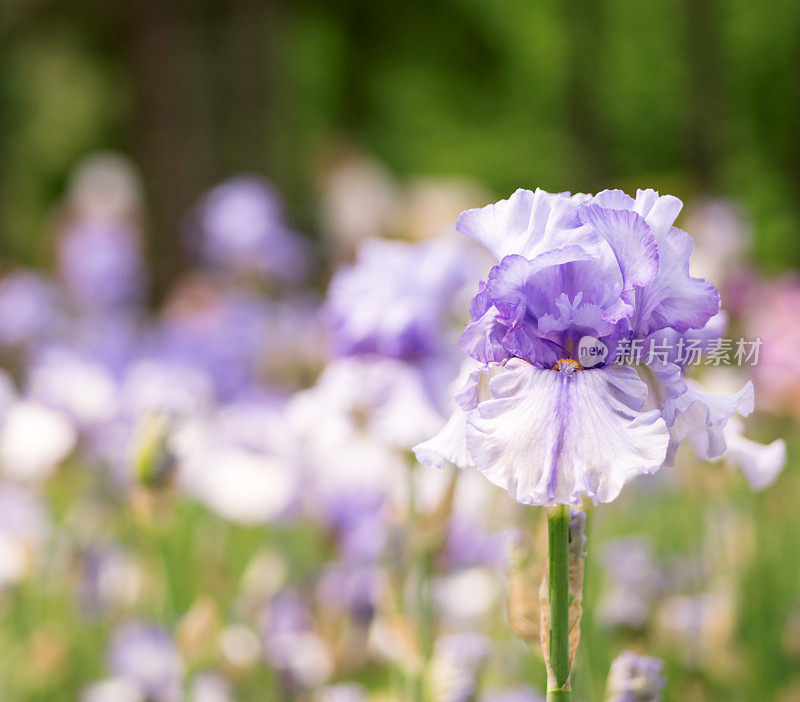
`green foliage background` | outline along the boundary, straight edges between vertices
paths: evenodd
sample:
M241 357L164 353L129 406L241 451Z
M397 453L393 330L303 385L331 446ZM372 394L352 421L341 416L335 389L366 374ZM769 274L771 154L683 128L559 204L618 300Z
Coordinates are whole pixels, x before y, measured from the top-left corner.
M238 170L254 170L269 175L287 194L295 221L312 231L315 171L330 142L343 138L376 155L397 173L471 176L504 196L519 186L541 186L551 190L651 186L688 198L704 192L739 199L756 220L756 260L773 271L800 264L798 197L800 189L800 6L792 0L650 0L641 3L624 0L447 0L392 2L369 0L250 0L108 3L4 0L2 18L0 114L3 255L27 262L40 260L45 217L76 160L97 148L116 148L130 155L144 171L152 208L152 234L157 253L178 258L172 243L181 214L205 187Z

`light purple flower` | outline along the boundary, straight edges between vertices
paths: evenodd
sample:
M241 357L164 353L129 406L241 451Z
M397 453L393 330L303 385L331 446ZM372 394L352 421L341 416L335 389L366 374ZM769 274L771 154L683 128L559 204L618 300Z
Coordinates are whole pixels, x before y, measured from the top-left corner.
M328 365L314 387L294 395L288 404L287 415L293 428L308 486L307 493L325 503L356 491L385 495L398 506L406 504L408 487L406 448L430 433L441 422L441 416L431 402L414 366L394 359L374 357L349 357L337 359Z
M620 191L604 191L595 196L559 194L519 190L506 201L462 213L456 228L485 246L498 259L470 305L470 319L461 338L461 346L475 361L466 367L467 383L455 397L459 407L438 436L414 448L419 460L437 466L448 460L460 466L476 466L490 481L506 489L517 501L530 504L579 503L583 495L598 503L613 500L627 481L638 474L655 472L674 452L672 448L687 437L702 456L715 457L725 452L724 424L735 413L748 415L754 405L751 383L732 396L714 397L683 381L679 365L659 361L638 369L614 363L619 345L637 339L646 345L650 335L668 330L681 335L704 327L719 310L719 294L709 282L689 277L692 237L672 225L681 207L679 199L640 189L635 199ZM605 349L606 355L584 356L587 337L592 348Z
M64 412L82 429L91 428L110 420L117 413L118 387L103 365L83 358L66 347L52 346L39 353L28 371L27 393L33 399Z
M389 537L382 511L384 507L384 498L377 490L354 489L337 493L322 501L321 508L328 529L336 535L340 552L344 560L352 565L362 565L375 562L384 551Z
M290 229L286 223L281 198L268 182L256 175L242 175L231 179L214 188L198 206L194 224L189 230L190 243L204 262L234 274L254 273L273 277L279 281L299 281L308 274L311 261L311 249L304 239Z
M172 638L163 630L157 627L138 623L131 623L118 628L113 635L109 650L109 666L115 676L122 678L134 685L146 698L159 702L179 702L183 699L182 686L184 667L178 650Z
M85 315L69 321L59 339L62 344L81 356L87 361L100 364L116 378L121 377L128 365L136 360L142 354L147 337L147 332L141 310L134 309L114 310L113 315Z
M393 358L418 361L440 351L446 336L446 328L453 315L454 300L467 283L472 284L478 277L475 252L448 241L440 240L413 244L400 241L368 240L360 247L356 263L339 269L329 287L327 307L332 335L333 353L338 356L372 354Z
M498 566L502 563L502 549L503 537L501 532L493 531L476 522L454 515L448 524L447 539L443 553L443 558L448 569L453 570L485 565Z
M355 567L345 562L328 564L317 582L317 596L321 604L328 610L349 613L354 622L366 625L372 620L379 602L387 587L386 576L377 568L369 566Z
M326 643L313 629L313 622L307 605L296 592L285 590L275 595L270 604L262 623L262 628L265 654L268 661L274 668L284 674L288 682L294 686L313 687L327 682L333 671L333 663L331 653Z
M663 675L663 661L650 657L638 655L630 651L625 651L613 661L609 675L606 698L607 702L659 702L662 698L662 691L666 684L666 680Z
M146 284L146 277L141 247L141 236L138 230L130 225L117 222L100 220L87 220L78 222L61 232L58 247L58 265L59 275L72 302L79 311L92 314L102 314L136 306L144 299Z
M786 465L787 457L786 443L782 438L765 445L743 437L743 424L734 416L725 427L725 437L727 448L721 459L727 463L740 469L750 486L754 490L761 490L773 484Z
M314 355L322 356L323 335L318 306L309 298L275 301L240 290L225 290L202 278L196 278L186 282L173 297L157 326L150 343L152 356L186 363L206 372L213 382L219 399L228 400L252 393L265 381L284 387L289 386L315 365Z
M597 608L597 618L604 626L639 630L645 627L649 621L655 601L662 592L662 574L650 542L636 537L629 537L610 541L604 546L601 561L605 575L605 586Z
M61 317L57 299L58 295L55 286L35 273L27 271L17 271L0 280L0 345L16 345L33 343L53 333Z

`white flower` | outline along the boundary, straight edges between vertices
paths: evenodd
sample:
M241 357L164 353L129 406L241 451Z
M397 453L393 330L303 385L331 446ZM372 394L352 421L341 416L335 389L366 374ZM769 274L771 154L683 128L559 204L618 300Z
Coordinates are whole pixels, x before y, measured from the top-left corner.
M0 429L0 464L5 475L13 479L23 481L39 481L48 478L75 447L78 438L75 428L62 413L35 402L26 400L15 403L7 413Z

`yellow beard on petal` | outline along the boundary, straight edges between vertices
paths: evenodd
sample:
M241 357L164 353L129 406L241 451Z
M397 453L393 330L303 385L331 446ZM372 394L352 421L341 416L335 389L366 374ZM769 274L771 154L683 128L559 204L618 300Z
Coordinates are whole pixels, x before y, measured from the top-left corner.
M574 371L583 370L582 366L576 360L569 358L561 358L554 365L553 369L569 375Z

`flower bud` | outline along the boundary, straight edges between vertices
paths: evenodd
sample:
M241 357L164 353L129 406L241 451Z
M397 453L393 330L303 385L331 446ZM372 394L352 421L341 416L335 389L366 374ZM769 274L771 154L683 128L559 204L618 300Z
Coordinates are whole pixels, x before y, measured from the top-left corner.
M508 591L507 613L510 627L516 635L531 644L539 643L540 635L540 609L539 586L543 564L536 558L531 534L521 530L509 532L506 542L506 552Z
M169 429L168 419L162 414L154 413L145 416L141 422L133 441L132 450L132 466L134 475L137 482L148 487L163 487L169 480L174 470L174 457L167 444Z

